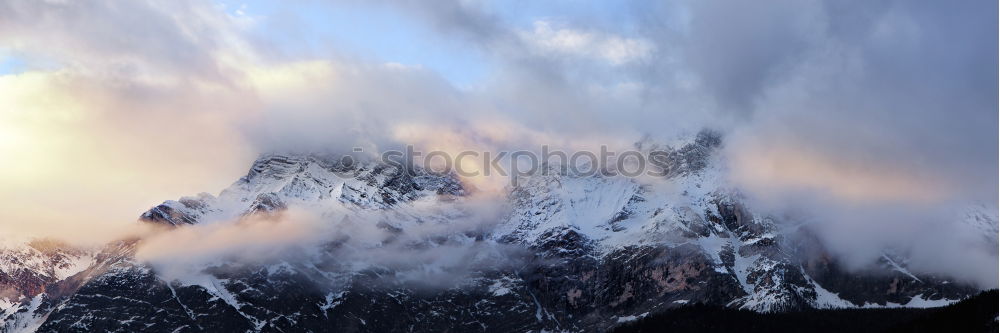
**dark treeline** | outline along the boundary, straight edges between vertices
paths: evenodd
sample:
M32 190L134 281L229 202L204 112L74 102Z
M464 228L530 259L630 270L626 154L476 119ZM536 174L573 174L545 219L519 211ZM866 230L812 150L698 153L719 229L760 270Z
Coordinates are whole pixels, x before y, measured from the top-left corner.
M701 305L694 305L649 316L634 322L629 323L615 329L615 333L628 332L901 332L998 332L998 304L1000 297L995 289L945 307L922 309L905 308L883 309L859 309L813 310L779 313L762 313Z

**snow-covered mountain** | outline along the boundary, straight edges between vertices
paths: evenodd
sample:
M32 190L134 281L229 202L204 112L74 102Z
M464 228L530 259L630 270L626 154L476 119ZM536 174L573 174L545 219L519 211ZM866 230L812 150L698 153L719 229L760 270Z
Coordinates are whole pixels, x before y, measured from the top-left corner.
M301 208L319 219L304 238L261 260L238 260L231 252L210 260L177 260L188 267L184 275L170 274L162 263L139 256L146 239L122 240L100 248L80 249L54 242L8 242L0 253L0 303L5 331L385 331L439 331L445 327L463 331L517 331L540 330L597 331L653 313L695 302L764 311L835 307L926 306L945 305L979 290L948 279L909 272L905 257L888 251L868 273L849 272L825 251L807 227L755 213L736 189L726 186L724 164L716 154L722 139L710 132L670 145L637 144L637 149L669 152L667 176L637 179L616 176L579 174L551 165L547 172L521 178L509 189L499 211L482 209L481 200L456 177L415 170L414 175L375 161L344 165L338 157L314 154L271 154L260 157L245 176L216 196L205 194L165 202L142 214L141 221L175 229L232 224L263 216L281 220L283 213ZM972 210L964 218L984 232L986 243L996 244L997 214L984 207Z

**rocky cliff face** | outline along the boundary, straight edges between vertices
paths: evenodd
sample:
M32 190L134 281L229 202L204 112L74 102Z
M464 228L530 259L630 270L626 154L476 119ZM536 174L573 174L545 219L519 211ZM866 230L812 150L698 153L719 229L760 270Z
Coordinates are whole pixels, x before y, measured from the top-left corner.
M665 176L645 179L579 174L553 167L546 173L525 177L508 190L504 211L487 219L473 208L468 190L455 177L416 170L412 175L377 161L345 165L339 159L320 155L265 155L256 161L247 175L216 196L204 194L163 203L142 215L142 222L181 228L283 212L292 208L310 209L334 230L295 250L299 254L258 261L217 260L194 267L196 273L181 277L165 275L156 264L135 259L134 253L144 240L121 241L96 249L76 249L57 243L18 243L5 247L0 275L0 302L5 331L378 331L395 330L418 331L517 331L540 330L599 331L652 313L696 302L767 312L816 307L929 306L948 303L978 291L946 278L914 274L906 269L905 257L888 252L868 273L848 272L809 233L808 227L754 213L737 190L723 185L724 168L714 153L720 143L719 137L705 133L674 146L638 147L669 152ZM966 217L980 228L996 233L996 216L979 212ZM367 237L349 231L365 227ZM997 239L986 237L983 243L995 245Z

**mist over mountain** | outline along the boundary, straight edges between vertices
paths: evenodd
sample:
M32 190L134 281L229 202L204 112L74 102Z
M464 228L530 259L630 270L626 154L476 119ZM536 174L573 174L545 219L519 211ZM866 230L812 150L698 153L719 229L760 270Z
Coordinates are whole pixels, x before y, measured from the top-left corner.
M947 305L998 285L997 3L993 2L869 1L851 2L817 0L737 3L727 1L553 2L471 1L304 1L278 5L259 1L48 1L0 0L0 244L0 313L5 331L238 331L525 330L601 331L657 313L694 303L764 312L820 308L923 307ZM612 162L594 174L574 170L573 162L532 164L525 156L592 154L659 151L656 175L623 176ZM409 150L451 157L477 153L443 173L434 170L448 158L404 170L379 158L384 152ZM509 174L482 174L492 167L489 153Z

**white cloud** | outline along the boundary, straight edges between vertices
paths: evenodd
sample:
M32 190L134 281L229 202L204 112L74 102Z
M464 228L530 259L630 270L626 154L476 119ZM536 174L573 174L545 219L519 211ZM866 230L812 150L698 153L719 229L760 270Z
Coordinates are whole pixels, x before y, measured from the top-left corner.
M626 38L615 34L593 31L576 30L558 26L549 21L541 20L534 22L532 31L520 31L519 35L530 48L532 52L546 56L570 56L600 60L616 66L650 58L655 49L654 45L650 41L639 38Z

